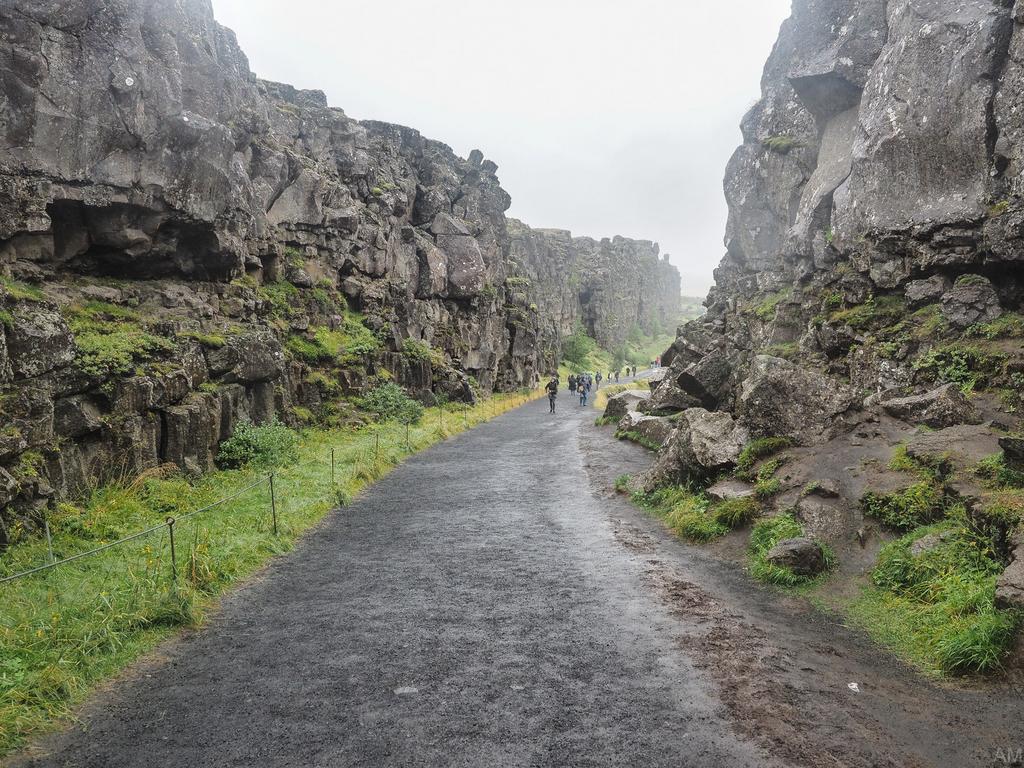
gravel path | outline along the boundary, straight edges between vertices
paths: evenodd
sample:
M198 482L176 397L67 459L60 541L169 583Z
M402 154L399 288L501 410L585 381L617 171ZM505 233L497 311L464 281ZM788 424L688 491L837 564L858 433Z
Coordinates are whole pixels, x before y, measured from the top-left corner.
M92 701L81 714L83 724L38 744L15 765L174 768L189 766L580 766L997 765L997 750L1024 745L1022 699L1001 693L948 691L929 684L889 661L858 636L800 604L757 588L739 571L673 539L610 490L616 475L644 467L648 454L592 426L596 411L578 408L563 394L558 415L548 416L546 400L537 401L413 457L245 587L229 595L206 627L166 646ZM859 695L845 685L855 679L862 686Z

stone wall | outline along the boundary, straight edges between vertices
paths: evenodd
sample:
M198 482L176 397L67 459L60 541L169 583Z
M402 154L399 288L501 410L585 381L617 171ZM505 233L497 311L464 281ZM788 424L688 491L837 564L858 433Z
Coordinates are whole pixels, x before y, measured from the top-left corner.
M51 499L77 494L90 484L170 462L195 473L211 467L217 446L240 419L339 422L351 417L344 400L383 380L395 379L426 400L532 385L557 359L563 332L590 307L597 308L589 325L602 340L620 338L635 324L669 321L678 303L678 276L650 243L625 240L592 243L594 258L545 251L540 260L514 259L508 196L496 178L497 165L475 150L468 159L406 127L351 119L316 92L256 79L231 32L217 24L207 0L72 0L58 4L18 1L0 7L0 318L0 547L13 520L34 525ZM581 302L579 291L562 286L574 274L596 299ZM565 256L572 265L544 263Z

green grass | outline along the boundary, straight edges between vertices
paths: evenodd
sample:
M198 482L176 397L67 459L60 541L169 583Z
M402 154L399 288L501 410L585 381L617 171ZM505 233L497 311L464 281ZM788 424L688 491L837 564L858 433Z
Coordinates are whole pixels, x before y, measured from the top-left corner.
M787 437L767 437L753 440L745 446L738 457L736 473L738 477L749 480L754 479L753 470L759 460L793 446L793 440Z
M786 288L765 298L758 304L752 307L753 314L761 320L766 322L770 321L774 318L778 306L785 301L789 299L792 294L792 288Z
M29 738L57 725L97 684L115 674L182 626L199 624L220 593L249 576L271 557L288 552L299 538L339 503L349 500L408 456L405 425L391 423L355 430L308 430L299 442L297 460L277 472L275 486L278 501L279 535L273 535L267 487L264 483L219 507L176 524L178 589L171 589L169 549L166 528L122 546L0 587L0 725L0 755L20 746ZM60 558L84 551L221 499L263 477L261 468L214 471L195 481L155 473L95 489L80 505L63 504L50 519L55 551ZM420 423L409 429L409 446L415 452L527 400L527 395L507 395L484 402L461 413L429 409ZM0 556L0 575L10 574L47 562L45 541L33 536ZM336 476L331 484L330 449L335 448Z
M760 514L761 508L757 499L749 498L731 500L712 503L704 493L681 486L667 486L648 493L634 494L632 498L637 505L658 517L678 536L692 542L705 543L720 537L732 530L746 525Z
M939 382L956 384L966 394L978 389L984 389L998 376L1002 373L1007 357L1005 353L995 350L987 349L982 341L976 344L967 344L958 342L931 349L913 361L913 369L927 379Z
M174 351L175 345L172 340L149 331L135 310L102 302L90 302L82 305L72 305L64 309L78 354L76 365L84 373L101 378L129 373L138 365Z
M0 276L0 287L7 296L16 301L27 301L38 302L45 301L46 297L42 290L34 286L2 276Z
M995 582L1003 566L969 528L954 521L945 521L939 524L920 528L885 546L871 575L872 583L848 609L850 619L901 657L931 674L987 672L998 667L1011 645L1023 617L1017 612L996 610L993 602ZM943 533L946 538L936 547L916 557L909 551L913 542L929 533Z
M939 519L944 515L945 495L941 486L931 480L922 480L903 489L886 494L880 494L870 491L862 497L861 504L864 514L877 520L894 531L905 532Z
M779 154L785 155L794 149L804 147L804 143L791 136L783 134L771 136L762 141L762 146L766 149Z

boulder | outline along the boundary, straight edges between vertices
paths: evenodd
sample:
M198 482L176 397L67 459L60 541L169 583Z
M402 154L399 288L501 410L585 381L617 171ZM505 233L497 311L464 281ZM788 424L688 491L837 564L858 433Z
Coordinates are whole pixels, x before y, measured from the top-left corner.
M666 378L659 387L651 394L650 398L639 404L638 410L648 415L665 416L675 414L690 408L698 407L702 404L698 399L686 393Z
M837 434L844 426L845 417L861 407L862 400L856 389L822 373L777 357L758 355L751 364L749 373L741 388L737 411L740 421L747 426L754 437L783 436L790 437L802 443L813 443Z
M631 484L634 489L648 491L665 484L708 478L735 465L740 453L749 439L749 433L726 412L712 412L699 408L692 408L683 412L676 428L667 439L657 461L648 471L637 476Z
M980 420L974 406L968 402L960 389L955 384L946 384L925 394L893 399L883 402L882 407L889 415L911 424L939 429L959 424L977 424Z
M699 361L687 367L677 378L677 386L688 394L700 401L703 407L713 410L725 401L730 392L732 367L724 353L716 352L702 357Z
M666 418L645 415L635 411L628 411L618 423L617 432L622 433L634 433L645 439L648 443L660 446L664 444L675 428L674 424Z
M629 412L637 410L638 405L651 397L651 393L643 390L627 390L616 394L609 398L604 413L605 418L611 420L619 420Z
M812 576L822 572L825 568L824 552L818 543L808 538L800 537L780 541L769 550L766 556L766 560L776 566L788 568L798 575L805 576Z
M966 275L957 280L951 289L941 296L941 308L944 318L955 328L963 329L975 324L991 322L999 317L1002 313L998 295L992 284L987 278L977 275Z
M718 482L708 488L706 493L709 498L715 501L725 501L750 497L754 495L754 488L751 484L735 479L726 479Z

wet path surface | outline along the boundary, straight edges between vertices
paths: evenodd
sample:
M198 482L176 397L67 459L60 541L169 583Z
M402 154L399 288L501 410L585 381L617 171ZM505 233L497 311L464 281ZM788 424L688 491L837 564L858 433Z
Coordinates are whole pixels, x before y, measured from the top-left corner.
M644 467L647 453L593 426L594 409L578 409L563 395L560 414L548 416L546 400L536 401L412 458L248 585L229 596L209 626L164 649L86 707L82 725L42 743L21 766L82 766L510 766L999 765L997 751L1024 743L1021 698L937 689L897 666L859 637L798 603L754 587L743 573L673 539L610 490L616 475ZM845 687L859 680L862 694Z

